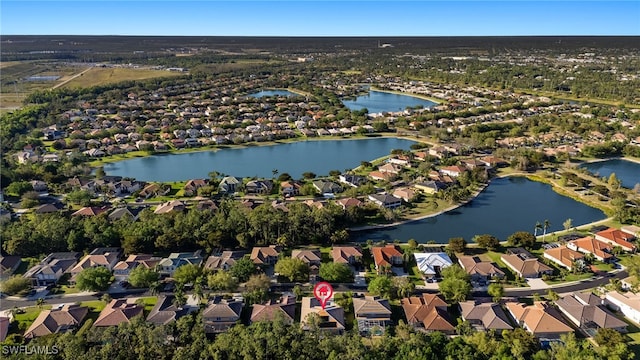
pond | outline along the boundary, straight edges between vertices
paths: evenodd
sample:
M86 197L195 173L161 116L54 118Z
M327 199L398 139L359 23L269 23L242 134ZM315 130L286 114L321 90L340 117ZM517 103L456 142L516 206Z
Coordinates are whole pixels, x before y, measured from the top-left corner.
M420 106L427 108L438 104L434 102L413 96L386 92L378 91L370 91L368 94L359 96L354 100L344 100L342 101L345 106L351 110L361 110L365 108L371 113L396 112L405 110L408 107L413 107Z
M312 172L320 176L325 176L332 170L342 171L359 166L362 161L368 161L388 155L392 149L401 149L408 150L414 142L410 140L394 138L370 138L366 139L342 140L313 140L265 146L254 146L187 153L158 155L121 161L104 165L105 174L133 178L145 181L172 182L200 178L208 178L208 173L213 171L238 177L252 177L273 178L273 170L277 170L279 174L288 173L295 179L301 178L304 172Z
M367 239L392 241L396 239L405 242L412 238L420 243L433 242L446 244L451 237L464 237L469 243L476 234L491 234L503 241L510 235L517 231L525 231L534 232L536 222L542 222L549 219L550 227L547 232L563 230L563 223L571 217L573 226L577 226L604 219L605 215L601 210L587 206L570 198L560 195L553 191L550 185L518 177L497 178L477 197L467 204L456 209L434 217L411 222L388 228L353 233L353 239L357 241L366 241Z
M258 92L250 94L248 96L257 98L269 96L301 96L299 95L294 93L286 90L263 90Z
M581 167L588 169L592 173L600 177L608 177L614 172L616 176L621 182L623 187L633 189L635 185L640 183L640 164L635 162L629 161L622 159L609 159L611 160L600 161L582 164Z

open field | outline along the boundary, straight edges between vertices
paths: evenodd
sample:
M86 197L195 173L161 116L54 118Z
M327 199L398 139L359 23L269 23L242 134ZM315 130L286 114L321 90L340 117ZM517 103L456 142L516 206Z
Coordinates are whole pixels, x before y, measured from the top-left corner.
M83 74L71 80L61 87L69 88L88 87L108 84L131 80L142 80L152 78L184 75L184 73L178 72L171 72L164 70L141 69L129 68L100 68L94 67Z

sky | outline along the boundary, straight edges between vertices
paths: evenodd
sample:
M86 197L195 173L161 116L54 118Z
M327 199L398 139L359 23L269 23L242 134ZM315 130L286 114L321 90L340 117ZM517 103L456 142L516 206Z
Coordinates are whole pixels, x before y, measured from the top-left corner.
M284 1L224 1L212 0L186 1L164 0L120 1L93 0L60 1L0 0L0 35L99 35L250 36L507 36L530 35L640 35L640 0L616 1L479 1L391 1L387 0L371 1L364 0L348 1L329 0L321 1L296 0Z

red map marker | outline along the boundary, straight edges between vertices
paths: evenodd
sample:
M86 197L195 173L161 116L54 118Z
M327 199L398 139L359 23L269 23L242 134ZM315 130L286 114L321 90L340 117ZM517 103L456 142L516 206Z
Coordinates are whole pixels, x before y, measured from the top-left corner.
M314 287L313 293L315 297L320 303L323 310L324 310L327 302L333 295L333 288L329 283L325 282L318 282Z

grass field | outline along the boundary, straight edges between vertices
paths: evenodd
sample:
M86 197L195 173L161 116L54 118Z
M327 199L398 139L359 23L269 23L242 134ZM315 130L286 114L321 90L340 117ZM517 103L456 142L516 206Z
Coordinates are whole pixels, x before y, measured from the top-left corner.
M141 80L159 77L167 77L183 75L183 73L175 72L171 72L164 70L138 69L130 68L91 68L90 70L64 84L63 87L68 88L88 87L115 83L130 80Z

